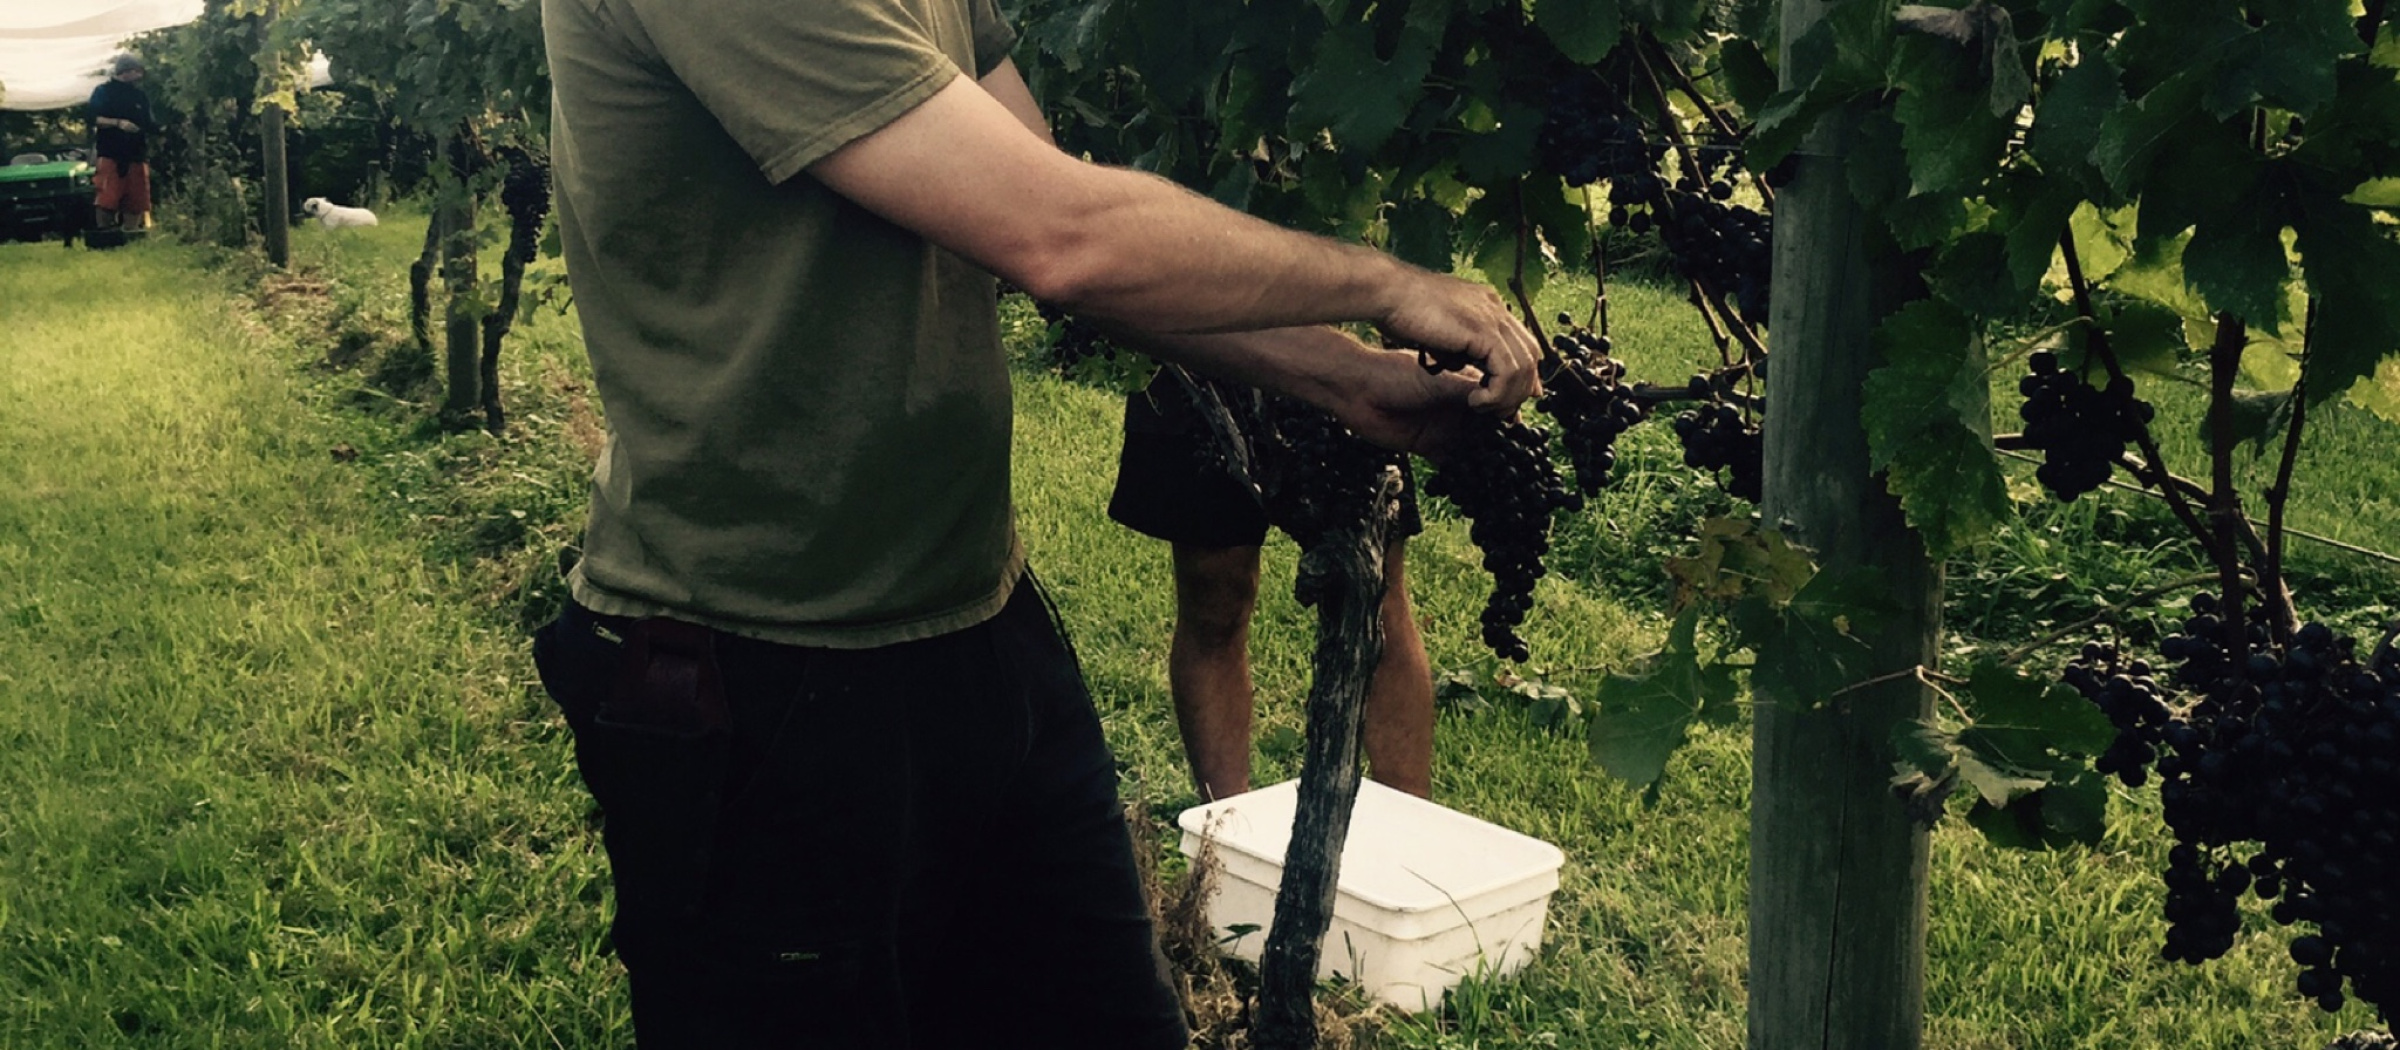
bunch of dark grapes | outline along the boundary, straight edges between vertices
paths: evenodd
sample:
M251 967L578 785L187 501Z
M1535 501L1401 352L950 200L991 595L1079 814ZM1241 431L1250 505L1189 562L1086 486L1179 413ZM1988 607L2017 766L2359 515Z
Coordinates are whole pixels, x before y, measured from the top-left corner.
M2345 1005L2344 987L2386 1016L2400 997L2400 662L2387 646L2370 659L2359 659L2355 642L2317 623L2303 625L2286 644L2275 644L2262 616L2252 615L2231 632L2215 595L2196 596L2182 631L2163 640L2160 654L2178 664L2173 679L2189 702L2160 714L2166 696L2156 680L2104 651L2068 670L2068 682L2101 705L2119 729L2112 770L2129 784L2140 784L2144 756L2154 755L2165 821L2177 842L2168 855L2165 957L2196 964L2229 951L2240 926L2238 904L2246 893L2274 902L2269 914L2279 924L2312 926L2289 943L2301 993L2329 1012Z
M1094 359L1114 361L1120 349L1097 328L1072 316L1062 309L1037 301L1036 306L1039 315L1054 332L1050 348L1052 368L1061 375L1070 374L1078 365Z
M1665 202L1668 186L1666 180L1655 171L1643 170L1629 173L1611 180L1609 193L1610 209L1607 219L1610 226L1625 229L1637 235L1647 234L1657 227L1652 213Z
M1756 425L1747 421L1739 409L1722 401L1712 401L1677 414L1672 427L1684 446L1686 466L1705 471L1727 471L1726 491L1755 505L1763 496L1763 431ZM1697 377L1692 381L1695 391L1709 389L1707 377Z
M2103 388L2093 388L2075 374L2062 369L2054 355L2045 351L2030 355L2030 373L2020 381L2020 392L2027 398L2020 410L2026 443L2042 453L2044 462L2036 471L2037 480L2063 503L2093 490L2109 480L2127 445L2137 440L2154 415L2153 406L2134 397L2131 379L2117 376Z
M1391 502L1378 503L1387 469L1399 467L1400 456L1361 439L1323 410L1289 398L1272 398L1262 414L1263 430L1250 438L1262 481L1261 495L1269 520L1304 549L1312 548L1336 530L1392 511Z
M1447 452L1424 483L1424 492L1448 498L1471 523L1470 538L1484 553L1484 567L1494 575L1494 588L1482 616L1482 640L1499 657L1521 662L1531 657L1530 647L1516 630L1531 609L1533 587L1543 573L1553 512L1580 509L1583 498L1565 484L1549 454L1547 432L1519 421L1478 417L1456 447Z
M1537 405L1558 423L1579 492L1588 496L1609 484L1616 459L1614 444L1619 437L1648 414L1623 383L1625 365L1610 357L1611 345L1609 338L1573 325L1571 318L1561 314L1560 323L1567 330L1551 339L1559 360L1556 373L1545 380L1545 392Z
M2164 731L2173 719L2170 688L2157 681L2154 667L2146 661L2125 659L2114 646L2089 642L2063 673L2064 682L2101 710L2117 731L2117 737L2095 762L2096 772L2117 778L2129 787L2138 788L2147 783L2149 766L2156 759Z
M542 228L549 212L551 200L550 172L548 165L525 150L515 147L507 147L498 152L508 165L500 196L501 201L512 221L508 256L520 262L530 262L537 257Z
M1536 138L1543 168L1561 176L1572 187L1653 170L1662 153L1649 143L1642 126L1607 82L1596 76L1579 76L1553 84L1547 114Z
M1764 326L1768 319L1772 261L1772 219L1759 211L1728 203L1734 187L1721 178L1703 184L1687 176L1652 207L1662 242L1683 275L1733 295L1740 318L1751 326Z

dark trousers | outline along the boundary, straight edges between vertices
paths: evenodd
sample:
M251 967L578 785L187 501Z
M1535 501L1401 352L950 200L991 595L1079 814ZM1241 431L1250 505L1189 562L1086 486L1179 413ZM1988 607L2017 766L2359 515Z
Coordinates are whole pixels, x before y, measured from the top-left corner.
M534 642L541 678L572 726L580 770L601 809L616 889L615 945L629 973L637 1038L645 1049L787 1047L896 1050L996 1047L1167 1049L1185 1045L1182 1013L1164 978L1116 791L1116 771L1073 655L1029 577L995 620L950 635L866 651L788 647L675 623L605 617L573 605Z

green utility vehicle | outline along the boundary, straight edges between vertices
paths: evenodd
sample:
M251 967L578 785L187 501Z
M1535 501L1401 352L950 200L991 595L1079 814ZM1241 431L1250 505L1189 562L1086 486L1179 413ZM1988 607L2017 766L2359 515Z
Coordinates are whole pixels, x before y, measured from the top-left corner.
M91 217L94 192L94 168L81 149L21 152L1 159L8 162L0 168L0 241L35 241L54 234L71 241L83 233Z

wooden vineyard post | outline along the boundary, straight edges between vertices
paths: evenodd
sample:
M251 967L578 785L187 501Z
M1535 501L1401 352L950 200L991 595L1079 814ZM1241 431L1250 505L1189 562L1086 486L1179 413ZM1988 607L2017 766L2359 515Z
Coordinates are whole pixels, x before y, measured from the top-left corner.
M261 123L263 177L261 228L268 260L279 267L288 265L291 220L286 149L286 114L279 104L270 103L263 107Z
M1889 620L1859 633L1872 652L1872 674L1902 672L1890 681L1834 697L1770 695L1771 684L1757 684L1751 820L1748 1046L1753 1050L1909 1050L1922 1044L1928 840L1888 790L1894 759L1888 740L1895 722L1930 714L1931 691L1907 669L1935 664L1942 576L1871 466L1862 417L1863 380L1879 360L1872 335L1879 320L1907 294L1907 277L1851 194L1844 163L1861 114L1855 103L1824 117L1795 154L1796 172L1777 198L1771 324L1775 345L1766 416L1764 516L1816 551L1823 573L1879 572L1895 611ZM1810 75L1793 49L1832 4L1827 0L1787 0L1782 11L1783 77L1787 87Z
M1302 604L1316 606L1319 623L1310 694L1305 750L1294 824L1275 907L1275 918L1261 957L1261 986L1253 1038L1259 1050L1308 1050L1317 1044L1313 994L1324 937L1331 923L1341 857L1361 779L1360 749L1363 704L1384 644L1381 610L1386 585L1385 562L1386 540L1400 477L1395 469L1386 475L1384 495L1375 503L1387 511L1326 537L1303 554L1295 587Z

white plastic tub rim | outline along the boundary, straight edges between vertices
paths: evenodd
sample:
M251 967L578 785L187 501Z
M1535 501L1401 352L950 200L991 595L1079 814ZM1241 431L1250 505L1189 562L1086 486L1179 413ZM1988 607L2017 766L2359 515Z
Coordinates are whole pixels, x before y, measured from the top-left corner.
M1351 833L1345 845L1334 914L1398 940L1412 940L1483 919L1555 891L1565 855L1554 845L1366 780L1354 807ZM1270 887L1279 885L1297 802L1297 781L1286 782L1185 811L1179 818L1188 854L1205 838L1214 845L1224 873ZM1455 839L1452 850L1433 852L1439 838Z

